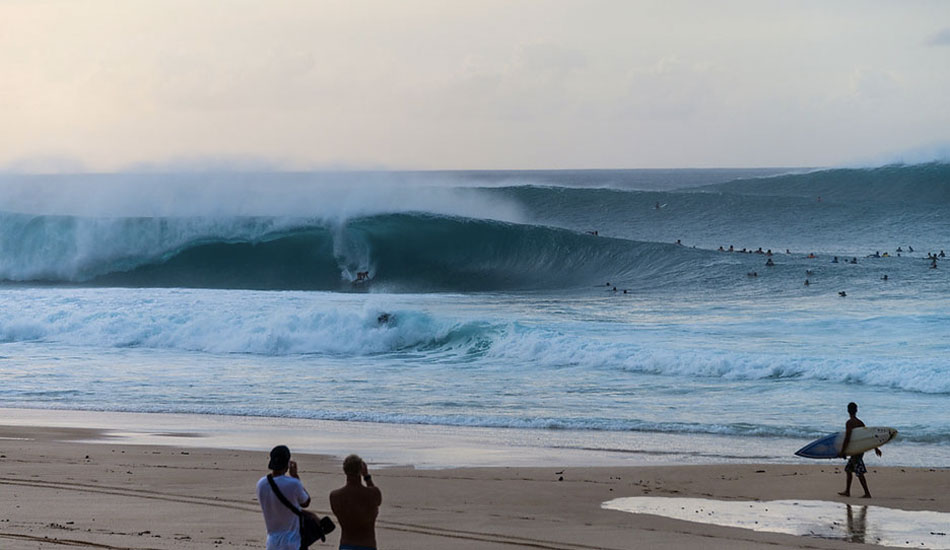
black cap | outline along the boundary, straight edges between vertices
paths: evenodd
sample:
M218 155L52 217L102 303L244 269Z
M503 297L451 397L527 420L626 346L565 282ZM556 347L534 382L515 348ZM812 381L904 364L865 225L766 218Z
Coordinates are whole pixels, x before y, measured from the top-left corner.
M274 470L282 470L288 468L291 454L289 448L284 445L275 446L270 453L270 460L268 466L269 469Z

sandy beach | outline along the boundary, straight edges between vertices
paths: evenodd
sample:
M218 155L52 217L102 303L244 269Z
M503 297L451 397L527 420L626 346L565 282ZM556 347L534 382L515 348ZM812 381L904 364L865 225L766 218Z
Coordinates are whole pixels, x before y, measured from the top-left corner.
M540 548L544 549L713 548L854 548L854 542L732 528L604 509L601 504L611 499L642 496L691 497L729 501L778 500L819 500L869 504L861 499L836 496L844 483L839 461L810 465L744 464L679 466L515 467L419 469L409 466L375 468L374 477L385 495L377 529L381 549L467 549ZM262 548L265 532L252 487L265 470L266 452L202 447L197 437L194 446L129 444L103 430L0 424L0 547L13 549L82 548L173 549ZM894 509L950 512L950 469L871 467L869 475L874 505ZM327 493L343 483L339 457L295 453L304 483L315 499L311 509L328 514ZM316 548L336 548L340 533L336 532ZM164 436L179 440L194 434L169 432ZM868 514L868 531L873 530L874 515Z

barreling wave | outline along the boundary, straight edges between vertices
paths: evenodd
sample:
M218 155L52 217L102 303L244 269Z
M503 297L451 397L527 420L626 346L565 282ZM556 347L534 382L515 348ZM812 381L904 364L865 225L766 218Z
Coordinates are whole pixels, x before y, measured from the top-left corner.
M375 283L386 282L395 290L484 290L565 288L659 272L652 264L671 269L664 277L688 275L685 262L706 269L708 263L658 244L677 241L712 249L727 246L857 255L909 245L922 250L946 249L950 236L944 213L950 200L950 164L928 164L867 169L840 169L738 180L693 189L707 192L625 190L623 180L637 177L624 171L595 174L619 182L610 187L590 187L585 173L521 173L516 185L486 188L480 174L419 179L352 174L343 182L322 183L319 175L262 174L209 182L193 177L171 182L157 176L82 177L17 181L1 186L5 211L0 213L0 281L232 288L346 289L357 271L369 271ZM585 233L594 230L612 239L595 239ZM57 198L58 204L46 204L47 197Z
M586 286L606 280L644 279L679 270L698 253L670 245L604 238L554 227L424 214L385 214L351 219L338 224L299 218L96 218L5 214L0 217L0 279L16 282L44 282L102 286L338 290L361 288L351 285L359 271L368 272L373 285L396 291L547 289Z
M740 277L754 265L728 270L706 252L666 245L681 238L685 245L712 249L729 247L858 256L903 245L931 251L947 248L950 238L944 211L950 199L950 169L946 163L861 170L843 169L739 180L698 189L708 192L650 191L548 185L541 173L517 186L396 189L392 184L375 194L368 188L354 197L336 188L321 195L294 177L272 174L274 185L287 187L280 200L300 197L292 210L283 203L260 208L260 215L245 215L250 199L219 209L213 201L196 200L186 208L176 201L168 214L149 216L102 214L0 213L0 281L126 286L274 289L355 290L351 283L359 272L369 272L373 288L390 291L488 291L578 288L610 281L629 286L644 282L651 287L695 283L705 288L720 279ZM121 187L115 182L99 195L110 196ZM150 204L149 197L125 197ZM597 230L600 239L586 233Z

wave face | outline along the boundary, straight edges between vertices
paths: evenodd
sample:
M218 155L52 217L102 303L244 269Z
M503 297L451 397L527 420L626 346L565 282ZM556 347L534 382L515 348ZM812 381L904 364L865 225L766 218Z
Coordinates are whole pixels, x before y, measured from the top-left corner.
M680 238L684 244L713 250L721 246L790 250L798 253L823 252L827 254L861 256L878 251L894 252L898 246L937 252L950 244L950 228L945 215L950 202L950 166L943 164L868 169L845 169L745 179L679 190L628 190L616 187L595 189L543 186L522 186L491 190L498 195L522 205L522 211L534 221L582 231L597 229L603 235L654 242L673 242Z
M23 283L209 288L422 291L485 291L575 289L612 282L629 288L702 290L725 288L760 262L712 254L719 246L742 248L858 257L903 246L934 252L950 246L946 209L950 200L950 167L941 163L860 170L844 169L734 180L696 188L702 173L688 172L679 180L686 188L676 190L676 173L631 171L430 174L391 176L355 173L312 182L306 174L237 175L210 182L179 176L166 183L160 176L84 176L8 181L1 187L5 211L0 211L0 281ZM26 191L35 186L57 200L45 204ZM369 272L372 285L351 285L360 271ZM637 189L651 184L659 190Z
M950 203L950 165L942 163L929 163L916 165L890 165L876 168L858 169L832 169L799 174L790 174L750 180L741 180L698 187L697 190L729 193L745 195L775 195L812 198L820 196L824 199L836 201L885 202L890 205L909 203L936 203L945 205Z
M669 245L608 239L551 227L418 214L389 214L348 220L340 226L310 225L304 220L250 218L226 220L147 218L109 220L62 217L0 216L4 236L0 277L10 281L35 281L142 287L167 287L352 290L357 271L369 271L373 284L399 290L499 290L588 286L605 278L630 280L630 271L640 269L639 277L655 276L657 272L675 270L685 252Z

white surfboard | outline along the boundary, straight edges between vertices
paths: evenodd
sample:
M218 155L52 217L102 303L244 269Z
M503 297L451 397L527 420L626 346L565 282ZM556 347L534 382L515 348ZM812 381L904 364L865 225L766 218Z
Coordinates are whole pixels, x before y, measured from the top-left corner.
M844 455L849 456L862 453L881 446L892 440L899 433L896 429L888 427L860 427L853 430ZM802 457L819 459L826 458L835 458L839 456L846 432L842 431L818 439L799 449L795 454Z

